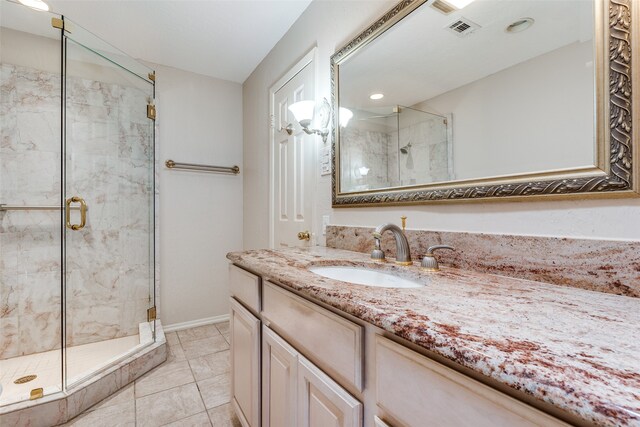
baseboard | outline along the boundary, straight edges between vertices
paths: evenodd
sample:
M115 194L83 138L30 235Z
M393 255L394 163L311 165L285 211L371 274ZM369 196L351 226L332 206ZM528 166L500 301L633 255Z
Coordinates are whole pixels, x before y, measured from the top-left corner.
M184 322L163 326L163 329L165 333L177 331L191 328L199 326L221 323L229 321L229 315L223 315L200 319Z

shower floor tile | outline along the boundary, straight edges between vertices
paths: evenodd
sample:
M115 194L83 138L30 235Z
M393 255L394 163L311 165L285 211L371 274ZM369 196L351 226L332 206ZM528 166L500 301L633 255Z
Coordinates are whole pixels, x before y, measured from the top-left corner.
M0 383L3 389L0 395L0 406L27 399L31 390L40 387L44 389L45 394L50 394L61 390L61 382L62 374L61 370L62 356L60 349L46 352L12 358L0 361ZM125 337L67 348L67 358L68 376L70 384L127 353L140 344L140 335L134 335ZM37 375L37 379L21 384L15 384L14 380L27 375Z

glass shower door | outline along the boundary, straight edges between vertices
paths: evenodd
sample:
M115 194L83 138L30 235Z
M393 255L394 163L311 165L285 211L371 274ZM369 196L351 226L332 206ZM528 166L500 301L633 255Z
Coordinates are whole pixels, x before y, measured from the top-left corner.
M60 391L62 386L61 275L61 156L61 72L61 32L50 24L52 19L60 19L59 15L36 11L16 3L0 0L0 406L9 405L42 395L47 396Z
M64 91L64 169L65 228L63 249L65 302L64 320L66 383L69 387L99 370L107 367L153 341L153 322L148 318L154 302L154 122L150 117L154 94L154 85L148 74L153 72L65 18L64 57L65 68Z

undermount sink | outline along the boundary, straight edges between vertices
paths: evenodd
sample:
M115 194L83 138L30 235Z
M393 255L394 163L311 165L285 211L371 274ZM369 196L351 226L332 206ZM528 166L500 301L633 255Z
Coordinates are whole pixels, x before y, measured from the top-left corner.
M334 266L318 266L309 268L310 271L321 276L336 280L357 284L376 287L399 288L417 288L425 286L418 282L400 277L381 271L369 269L362 267Z

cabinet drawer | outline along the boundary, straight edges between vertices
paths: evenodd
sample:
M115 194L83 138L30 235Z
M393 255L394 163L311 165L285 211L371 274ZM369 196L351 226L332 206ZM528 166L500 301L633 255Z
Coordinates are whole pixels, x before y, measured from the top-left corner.
M376 374L376 400L379 407L404 426L445 426L449 427L474 425L478 427L515 426L569 426L563 422L466 376L385 338L377 336L375 368Z
M302 353L323 369L346 385L350 385L358 391L362 391L362 368L363 328L327 310L309 302L269 282L265 282L263 288L263 320L267 322L298 349Z
M229 272L230 294L256 313L260 313L260 277L250 273L234 265L230 264L229 267Z

